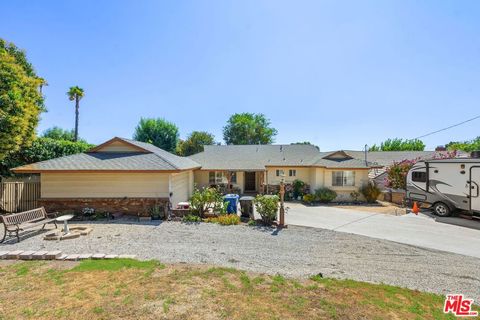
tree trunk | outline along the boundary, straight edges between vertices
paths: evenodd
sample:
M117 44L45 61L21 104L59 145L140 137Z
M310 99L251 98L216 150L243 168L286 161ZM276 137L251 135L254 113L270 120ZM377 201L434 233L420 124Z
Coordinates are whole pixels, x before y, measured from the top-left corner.
M77 96L75 99L75 125L74 140L75 142L78 141L78 131L79 113L79 100Z

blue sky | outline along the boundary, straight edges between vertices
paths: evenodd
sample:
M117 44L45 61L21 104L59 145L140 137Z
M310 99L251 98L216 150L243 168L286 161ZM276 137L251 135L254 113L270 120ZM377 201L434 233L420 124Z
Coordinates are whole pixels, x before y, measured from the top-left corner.
M0 36L24 48L39 74L50 82L45 91L48 113L43 114L39 132L54 125L71 129L74 124L74 107L65 94L69 86L80 85L87 93L81 103L80 135L93 143L99 143L114 136L131 137L140 117L161 117L178 124L182 138L195 129L213 132L218 141L222 141L222 127L233 112L260 112L266 114L278 131L277 144L308 140L320 146L321 150L360 149L389 137L413 138L480 114L480 1L264 1L260 0L214 1L17 1L0 2ZM424 139L429 149L452 140L470 139L480 134L480 119Z

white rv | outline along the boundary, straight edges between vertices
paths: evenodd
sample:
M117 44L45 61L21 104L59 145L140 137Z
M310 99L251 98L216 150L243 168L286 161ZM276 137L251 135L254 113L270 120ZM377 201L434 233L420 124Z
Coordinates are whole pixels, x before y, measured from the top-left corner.
M473 216L480 215L480 196L479 192L480 178L480 158L456 158L452 159L428 160L417 162L410 170L407 175L406 183L407 187L407 199L421 203L430 204L437 215L442 216L449 216L453 210L457 209L466 211Z

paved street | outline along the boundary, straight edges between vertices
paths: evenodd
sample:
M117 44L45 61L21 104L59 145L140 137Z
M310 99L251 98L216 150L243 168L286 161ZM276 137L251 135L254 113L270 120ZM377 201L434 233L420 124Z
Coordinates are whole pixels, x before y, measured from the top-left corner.
M426 214L397 216L373 213L351 209L343 209L324 206L310 207L295 203L287 203L289 208L286 218L287 224L327 229L393 241L405 244L446 251L480 258L480 230L460 226L437 222L435 218ZM476 221L466 221L467 224L480 224Z

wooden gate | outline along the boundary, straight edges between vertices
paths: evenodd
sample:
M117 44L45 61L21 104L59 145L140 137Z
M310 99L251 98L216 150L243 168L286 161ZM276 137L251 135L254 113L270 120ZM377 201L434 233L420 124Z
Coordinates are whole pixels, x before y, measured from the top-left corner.
M34 209L38 207L38 200L40 197L40 182L2 182L0 185L0 212L3 213L7 212L8 213L19 212Z

